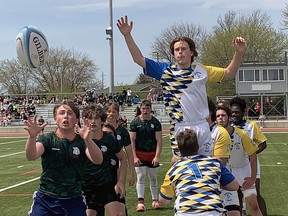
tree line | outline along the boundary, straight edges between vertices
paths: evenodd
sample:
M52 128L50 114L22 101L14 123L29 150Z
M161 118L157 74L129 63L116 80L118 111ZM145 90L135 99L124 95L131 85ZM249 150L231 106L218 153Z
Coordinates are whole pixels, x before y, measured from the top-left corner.
M195 60L204 64L222 67L226 67L229 63L233 54L233 50L231 46L232 39L237 36L243 36L247 41L247 48L242 62L283 62L285 57L284 53L287 49L288 41L285 32L288 28L288 4L281 12L283 16L282 29L274 29L270 16L260 10L256 10L249 15L245 15L237 14L233 11L229 11L223 16L219 16L215 25L209 32L201 26L194 23L177 23L167 27L158 35L152 43L151 53L150 57L162 61L173 61L173 57L170 53L169 48L169 44L175 37L184 36L192 38L195 41L197 50L199 55ZM21 65L17 59L5 60L0 61L0 83L8 94L38 94L42 93L77 92L82 92L91 87L101 91L102 85L101 75L98 67L92 59L86 54L69 49L61 48L51 48L48 61L41 68L33 69ZM218 84L208 84L207 87L208 94L212 97L219 95L231 95L235 94L235 82L232 80L227 82ZM140 74L133 84L138 84L151 83L151 79L142 74Z

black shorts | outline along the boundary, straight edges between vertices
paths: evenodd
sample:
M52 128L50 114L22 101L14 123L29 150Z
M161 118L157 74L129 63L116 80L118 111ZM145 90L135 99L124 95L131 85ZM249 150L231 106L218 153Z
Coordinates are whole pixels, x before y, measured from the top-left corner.
M150 168L155 168L159 167L159 164L158 164L155 166L153 165L151 161L141 161L140 168L142 166L146 166Z
M83 184L83 189L84 195L86 198L88 209L92 209L96 211L97 211L98 208L103 208L104 205L104 208L106 204L116 201L121 202L120 194L116 194L114 187L115 187L115 183L114 182L110 182L103 185L87 184Z

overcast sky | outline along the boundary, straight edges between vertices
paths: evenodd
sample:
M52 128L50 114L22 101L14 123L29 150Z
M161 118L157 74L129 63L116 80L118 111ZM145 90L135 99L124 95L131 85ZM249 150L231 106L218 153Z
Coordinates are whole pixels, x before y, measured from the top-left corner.
M109 86L110 80L109 44L106 38L105 30L109 25L109 0L8 0L6 1L1 1L0 14L0 25L1 29L0 46L0 60L16 58L15 38L21 28L26 25L35 25L44 33L48 41L50 47L63 47L67 49L74 49L75 51L88 54L95 62L100 69L98 76L101 80L101 73L104 72L104 83L106 87ZM151 46L155 37L159 35L164 29L180 22L189 23L203 26L207 31L211 31L213 26L217 24L217 18L231 10L242 15L249 14L258 9L270 16L274 26L278 30L281 26L282 18L282 14L281 10L286 7L284 0L244 0L240 1L226 0L113 0L114 56L115 85L123 83L131 85L142 70L138 65L134 64L127 49L123 38L116 25L117 19L122 16L127 15L134 21L134 27L132 33L137 44L145 56L150 56L151 50Z

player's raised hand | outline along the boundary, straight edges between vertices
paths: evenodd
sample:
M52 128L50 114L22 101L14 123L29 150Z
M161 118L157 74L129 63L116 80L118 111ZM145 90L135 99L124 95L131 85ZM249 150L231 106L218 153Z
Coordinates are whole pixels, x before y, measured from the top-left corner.
M78 124L75 125L76 130L79 134L84 140L90 139L91 124L88 123L87 119L84 119L84 123L82 127L80 128Z
M240 53L244 53L244 52L246 48L246 42L244 38L240 37L237 37L233 39L232 44L233 48L237 51L242 52Z
M31 119L27 114L27 120L24 120L24 129L28 132L30 137L37 137L37 136L48 123L46 121L44 124L40 125L38 125L37 120L37 115L33 115L35 116Z
M129 24L128 22L128 16L126 15L125 17L121 17L121 18L117 20L117 27L118 27L120 32L125 36L131 33L131 31L133 27L133 23L131 20Z

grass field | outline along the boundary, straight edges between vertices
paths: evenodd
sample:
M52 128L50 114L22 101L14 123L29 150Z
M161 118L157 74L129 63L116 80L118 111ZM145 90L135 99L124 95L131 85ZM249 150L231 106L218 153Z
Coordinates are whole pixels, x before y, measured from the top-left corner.
M32 194L38 187L41 170L40 160L30 162L26 160L24 150L25 142L26 138L22 137L15 137L13 138L0 138L0 199L0 215L5 216L22 216L26 215L30 208L32 201ZM266 201L269 216L284 216L288 215L288 201L286 200L288 183L288 147L287 143L288 139L288 133L266 133L268 140L268 148L260 155L261 167L261 188L262 194ZM173 203L158 210L152 209L151 202L150 193L147 185L145 201L147 211L142 213L138 213L134 210L137 202L135 187L131 187L127 186L127 202L128 214L131 216L138 215L173 216ZM162 182L165 174L170 165L171 153L168 138L165 136L161 160L162 165L159 169L159 186Z

